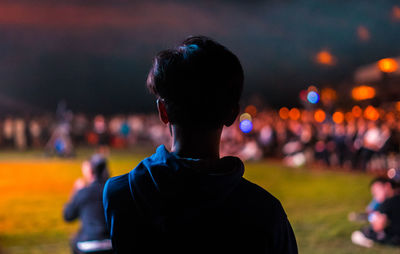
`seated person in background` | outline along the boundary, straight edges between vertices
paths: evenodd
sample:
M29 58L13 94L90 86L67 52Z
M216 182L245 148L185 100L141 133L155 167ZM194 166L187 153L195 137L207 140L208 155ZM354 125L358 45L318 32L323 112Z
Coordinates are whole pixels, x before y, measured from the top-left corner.
M372 199L368 205L365 210L365 212L358 213L354 212L349 213L348 219L351 221L368 222L369 216L378 209L379 205L383 202L385 198L382 194L381 189L381 183L388 181L386 180L388 179L379 177L371 181L370 186L370 190L372 198Z
M175 48L160 52L155 59L147 80L148 89L156 95L159 115L162 122L169 125L173 141L171 151L162 146L158 147L156 153L140 162L138 166L128 173L108 180L104 190L104 206L106 214L107 225L110 230L114 253L228 253L258 253L291 254L298 253L295 237L285 212L278 200L264 189L243 178L244 166L240 158L228 156L220 158L220 140L223 127L232 125L239 112L239 102L243 85L243 69L237 57L225 47L205 36L195 36L187 39Z
M74 254L89 253L96 254L111 253L111 241L106 227L103 207L102 202L102 196L104 185L109 177L106 159L101 154L96 154L91 157L91 159L82 163L82 170L83 178L76 179L70 201L65 205L63 213L65 221L69 222L79 218L81 221L81 228L70 244Z
M353 232L352 237L353 243L366 247L372 247L375 241L376 242L383 244L395 245L400 246L400 196L395 189L394 182L389 179L381 178L377 178L372 181L371 186L371 190L374 194L374 198L379 204L375 211L371 212L368 218L370 225L358 231Z

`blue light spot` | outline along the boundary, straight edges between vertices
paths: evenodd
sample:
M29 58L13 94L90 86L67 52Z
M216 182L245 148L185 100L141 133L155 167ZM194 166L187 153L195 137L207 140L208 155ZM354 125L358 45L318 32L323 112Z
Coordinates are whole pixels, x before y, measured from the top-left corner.
M248 133L252 130L253 126L251 121L247 119L246 119L242 121L241 121L239 126L240 130L244 133Z
M307 99L310 103L314 104L318 103L319 99L319 97L318 93L314 91L310 91L307 95Z

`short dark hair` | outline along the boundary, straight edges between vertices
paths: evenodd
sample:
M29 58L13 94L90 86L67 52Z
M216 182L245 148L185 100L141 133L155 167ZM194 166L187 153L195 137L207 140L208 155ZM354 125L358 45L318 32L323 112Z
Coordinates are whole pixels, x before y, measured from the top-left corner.
M97 154L93 154L95 155L92 155L89 161L93 175L95 176L95 179L101 182L105 182L109 177L109 173L108 169L107 160L103 155Z
M393 189L397 186L395 186L395 182L392 180L388 178L382 177L377 177L375 178L371 181L369 186L371 187L373 184L378 183L384 184L389 183L392 189Z
M195 125L214 127L218 127L222 126L230 115L233 109L238 106L242 91L244 78L242 66L238 58L229 50L217 42L205 36L190 36L181 43L175 48L162 51L154 58L152 67L148 75L147 84L148 90L156 96L164 101L169 119L172 124Z

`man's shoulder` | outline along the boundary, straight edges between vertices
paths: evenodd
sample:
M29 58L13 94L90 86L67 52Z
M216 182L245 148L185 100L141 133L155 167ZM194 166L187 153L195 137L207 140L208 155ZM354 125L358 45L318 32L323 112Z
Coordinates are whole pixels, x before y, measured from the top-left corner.
M265 189L258 185L244 178L243 177L241 183L235 191L237 197L238 197L249 206L256 207L261 211L267 211L271 212L275 214L279 214L284 217L286 217L286 214L279 200L269 192Z
M396 206L400 206L400 195L396 195L392 197L385 200L382 204L383 205Z
M239 184L238 190L246 194L246 195L250 195L256 198L270 202L275 203L280 203L278 199L265 189L262 187L244 178L243 177L240 186Z
M106 183L104 187L103 197L105 202L109 202L113 200L120 200L130 196L129 177L129 173L113 177L109 179Z

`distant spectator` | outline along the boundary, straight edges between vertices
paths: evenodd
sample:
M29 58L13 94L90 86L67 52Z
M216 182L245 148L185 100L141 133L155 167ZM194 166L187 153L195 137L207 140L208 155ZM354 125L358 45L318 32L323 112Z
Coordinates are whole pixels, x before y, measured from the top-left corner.
M91 157L91 159L82 163L82 170L83 178L77 179L74 185L71 200L65 205L63 213L64 218L67 222L79 219L81 220L81 228L77 234L72 240L71 244L72 252L75 254L89 253L96 254L104 254L111 253L111 243L108 232L106 228L105 220L102 202L102 196L104 185L109 176L106 159L102 155L96 154Z
M376 202L377 202L376 207L373 207L368 218L370 225L358 231L353 232L351 239L352 239L353 243L366 247L372 247L375 242L382 244L384 244L400 246L400 195L395 190L394 182L388 179L382 178L377 178L372 181L371 186L371 191Z

